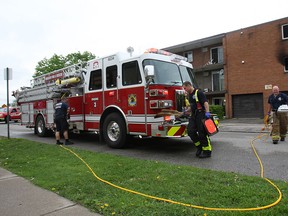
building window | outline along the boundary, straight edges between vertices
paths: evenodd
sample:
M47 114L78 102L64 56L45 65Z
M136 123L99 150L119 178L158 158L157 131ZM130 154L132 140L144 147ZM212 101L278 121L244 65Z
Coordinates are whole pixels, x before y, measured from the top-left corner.
M219 63L223 63L223 47L213 47L215 48L211 48L210 53L210 58L212 63L215 64Z
M137 60L132 62L124 63L122 66L122 84L123 86L130 85L138 84L142 83L142 81L140 72Z
M287 72L288 72L288 57L285 57L284 60L284 71Z
M284 24L286 25L282 25L282 39L288 39L288 24Z
M216 98L212 98L212 105L217 105L224 106L225 104L225 98L223 97L214 97Z
M220 71L216 71L212 72L212 90L215 91L223 91L224 89L224 71L222 68Z
M107 67L106 70L106 84L107 88L113 88L117 87L117 66L115 65L113 66Z
M187 59L188 62L192 62L193 60L193 52L192 51L184 53L184 55Z

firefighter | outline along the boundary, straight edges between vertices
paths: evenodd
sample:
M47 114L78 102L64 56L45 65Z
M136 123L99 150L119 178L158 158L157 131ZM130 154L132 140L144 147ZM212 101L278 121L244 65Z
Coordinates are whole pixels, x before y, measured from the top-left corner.
M287 120L286 113L284 112L277 112L278 109L281 105L288 104L288 97L286 94L279 92L279 87L277 86L273 86L272 90L272 94L270 95L268 99L269 107L268 112L268 116L272 115L273 122L272 127L272 131L271 133L273 144L277 144L280 138L281 141L285 141L287 130Z
M188 94L188 95L190 106L190 110L189 110L191 114L189 119L189 123L187 127L188 134L191 139L196 147L197 148L196 155L197 157L202 158L206 158L211 157L212 149L209 136L208 135L204 127L203 120L207 118L210 118L209 105L207 100L206 97L203 92L198 89L194 88L191 83L192 82L186 81L182 84L184 89Z
M68 109L67 98L65 97L63 97L61 101L55 105L55 108L54 121L56 125L56 130L55 134L56 142L57 145L61 145L64 144L60 141L61 133L62 132L65 139L64 145L70 145L74 143L70 141L69 142L68 133L69 125L67 121L67 113Z

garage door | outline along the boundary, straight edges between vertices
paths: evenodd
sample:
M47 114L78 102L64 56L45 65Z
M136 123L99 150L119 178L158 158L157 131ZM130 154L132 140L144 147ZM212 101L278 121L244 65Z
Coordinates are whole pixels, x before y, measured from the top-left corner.
M261 94L247 94L243 95L233 95L232 98L232 102L233 118L263 118L263 95Z

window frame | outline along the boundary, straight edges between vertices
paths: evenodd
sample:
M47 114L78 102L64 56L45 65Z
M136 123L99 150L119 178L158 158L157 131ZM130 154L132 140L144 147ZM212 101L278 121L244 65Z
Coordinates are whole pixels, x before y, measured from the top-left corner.
M210 50L210 61L214 64L222 64L224 61L224 59L223 46L217 46L215 47L211 47ZM213 49L217 49L217 63L214 59L213 61L212 54L212 50L215 50ZM222 50L222 54L222 55L220 59L220 54L221 52L219 52L220 48Z
M137 60L132 61L126 62L122 64L122 86L138 85L142 83L143 82L140 70L139 64ZM137 82L132 82L134 80L130 79L131 82L127 82L125 81L129 81L129 78L131 78L131 74L130 76L129 73L125 74L127 73L125 72L131 72L125 69L126 65L128 70L129 67L132 68L131 65L135 67L133 68L136 69L135 77L132 78L136 78ZM127 76L128 79L126 79ZM133 64L135 65L132 65Z
M117 88L118 84L117 81L118 73L118 69L117 65L110 65L112 66L107 66L106 69L106 88L108 89ZM110 81L114 83L111 84L115 84L115 86L113 85L109 85L108 87L108 84L110 84ZM112 78L108 77L112 75ZM116 75L115 73L116 71ZM109 82L108 81L109 79Z
M212 71L211 75L212 77L212 91L221 91L225 90L225 85L224 80L225 82L224 75L224 70L223 69L216 71ZM217 74L218 74L219 79L218 77L219 84L218 82L219 88L219 90L215 90L214 83L214 76L212 75ZM223 75L220 74L223 73ZM221 78L222 75L222 80Z
M100 90L103 89L103 84L102 79L103 81L103 76L102 69L99 69L91 71L90 76L89 84L88 89L90 91ZM101 84L100 88L96 86L99 86L95 84L96 80L97 79L92 79L96 77L100 77ZM99 75L101 76L96 76Z
M193 62L193 51L187 51L189 52L184 52L184 57L186 57L188 62ZM191 54L191 60L189 60L189 56L188 58L189 54Z
M213 97L212 100L212 105L217 105L224 106L225 102L225 97ZM217 101L215 100L219 100L220 103L218 104L214 103Z
M283 24L281 27L282 36L282 40L287 40L288 39L288 24ZM284 34L286 32L287 36L287 37L284 37ZM285 32L284 32L284 27L285 27Z
M284 63L284 72L287 73L288 71L288 56L284 57L283 61Z

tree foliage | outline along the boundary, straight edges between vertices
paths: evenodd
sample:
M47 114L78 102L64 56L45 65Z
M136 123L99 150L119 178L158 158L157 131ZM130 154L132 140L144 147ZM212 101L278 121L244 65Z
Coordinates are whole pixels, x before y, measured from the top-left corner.
M43 60L39 61L35 69L35 73L32 77L36 77L62 68L67 67L71 65L79 63L79 61L85 62L92 59L96 57L95 55L87 51L86 51L82 53L78 52L74 53L71 53L66 56L59 55L55 54L50 58L49 59L45 58Z

